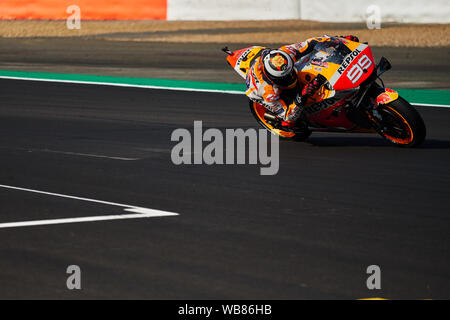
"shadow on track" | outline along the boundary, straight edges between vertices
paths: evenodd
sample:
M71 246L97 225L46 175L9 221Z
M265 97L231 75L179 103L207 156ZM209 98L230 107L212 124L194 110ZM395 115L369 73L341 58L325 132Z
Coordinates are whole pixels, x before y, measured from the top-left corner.
M311 137L305 142L314 146L327 147L336 147L340 146L345 147L362 147L360 146L369 147L395 147L395 146L384 140L378 137ZM424 142L418 149L450 149L450 141L443 140L429 139Z

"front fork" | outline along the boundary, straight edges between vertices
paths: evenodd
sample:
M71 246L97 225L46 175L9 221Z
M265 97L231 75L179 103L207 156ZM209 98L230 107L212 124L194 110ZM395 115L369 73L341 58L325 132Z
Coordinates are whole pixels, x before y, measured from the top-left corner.
M397 92L393 90L380 85L375 82L372 82L359 97L353 108L349 112L349 118L358 125L368 129L370 128L379 129L380 124L378 123L383 120L381 116L376 109L381 105L384 105L396 100L399 96Z
M366 117L370 120L371 126L377 130L381 129L380 128L380 122L383 120L381 115L377 111L378 106L388 104L398 99L399 96L397 92L391 89L385 87L383 82L379 76L392 68L390 62L386 58L382 57L376 67L374 75L371 78L370 82L358 100L358 102L356 105L356 109L364 110ZM382 86L376 83L377 78L382 82ZM363 101L364 101L364 109L360 108Z

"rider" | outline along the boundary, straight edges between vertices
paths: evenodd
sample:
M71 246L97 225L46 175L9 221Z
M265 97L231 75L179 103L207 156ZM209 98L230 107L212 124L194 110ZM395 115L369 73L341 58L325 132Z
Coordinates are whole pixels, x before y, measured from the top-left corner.
M332 37L324 36L319 38L310 38L303 42L290 45L286 45L276 50L269 49L265 49L259 58L255 61L247 74L246 83L247 87L246 94L250 99L264 106L278 117L281 121L281 125L292 128L299 117L303 109L308 98L314 95L314 94L324 82L324 77L319 75L311 81L301 88L298 79L296 70L294 65L298 60L312 51L317 43L327 41L332 41ZM359 40L356 36L348 35L344 37L338 36L349 40L359 42Z

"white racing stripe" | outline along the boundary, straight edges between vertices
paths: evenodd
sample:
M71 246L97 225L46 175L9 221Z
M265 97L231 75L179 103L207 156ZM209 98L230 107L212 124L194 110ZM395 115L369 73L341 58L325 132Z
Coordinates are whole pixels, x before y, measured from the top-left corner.
M329 81L329 82L333 87L342 75L343 76L346 70L357 56L353 57L351 61L350 62L346 62L346 59L352 56L353 53L358 50L360 52L358 55L368 47L368 45L361 43L361 44L347 55L343 60L339 67L332 76ZM339 73L338 71L342 66L345 63L347 63L347 65L342 73Z
M124 219L130 219L154 217L175 216L179 215L178 213L170 212L124 204L99 200L74 196L55 193L43 191L0 184L0 188L3 188L28 192L76 200L96 203L124 208L124 211L130 212L134 212L134 214L124 214L100 216L82 217L72 218L54 219L38 220L14 222L4 223L0 223L0 228L6 228L30 226L74 223L100 221Z

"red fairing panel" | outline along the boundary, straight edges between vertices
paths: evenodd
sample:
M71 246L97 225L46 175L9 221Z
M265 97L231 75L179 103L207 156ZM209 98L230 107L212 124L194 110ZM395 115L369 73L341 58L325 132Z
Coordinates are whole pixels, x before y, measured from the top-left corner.
M342 90L349 89L357 87L371 75L375 67L375 63L371 49L367 46L358 56L354 58L352 62L345 68L345 70L333 86L335 90Z

